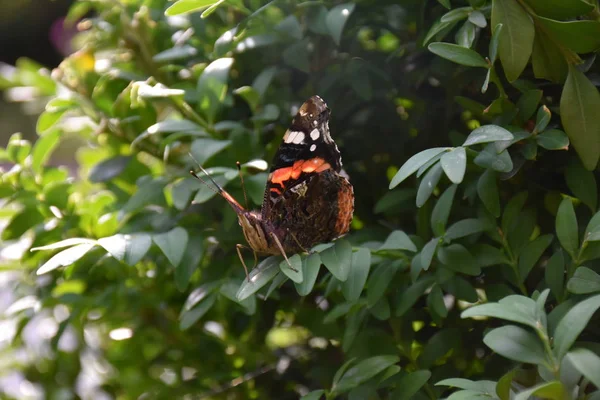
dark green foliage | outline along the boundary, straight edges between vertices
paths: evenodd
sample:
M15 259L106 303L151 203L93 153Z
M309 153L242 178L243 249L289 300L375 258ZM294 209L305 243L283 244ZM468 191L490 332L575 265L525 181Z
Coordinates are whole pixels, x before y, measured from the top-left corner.
M349 3L178 0L82 1L75 2L68 20L75 21L93 11L77 41L81 48L50 73L27 59L1 70L0 88L28 88L45 107L37 123L38 139L33 145L15 133L0 154L7 166L0 179L3 288L13 299L2 317L7 326L3 348L9 368L51 398L134 398L385 399L487 398L524 400L532 396L555 399L598 397L600 358L596 311L600 308L600 218L596 174L600 151L600 96L597 87L600 20L598 8L582 0L373 1ZM233 211L213 190L188 175L198 162L241 203L244 198L235 162L240 161L250 207L259 208L271 160L296 107L313 93L324 97L332 111L331 127L356 193L356 211L351 233L333 243L316 246L310 254L288 255L295 272L278 255L260 259L247 281L234 245L245 242ZM57 167L50 155L74 137L87 144L76 150L76 168ZM242 251L247 265L254 265L252 253Z

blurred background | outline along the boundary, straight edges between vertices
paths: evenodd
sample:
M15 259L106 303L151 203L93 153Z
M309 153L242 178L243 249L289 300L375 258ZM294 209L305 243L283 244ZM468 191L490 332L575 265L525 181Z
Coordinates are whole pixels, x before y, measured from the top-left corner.
M65 27L63 23L64 17L74 0L21 0L17 1L4 0L0 2L0 69L13 65L22 57L27 57L43 65L49 69L55 68L70 51L70 40L74 31L74 27ZM7 101L7 97L18 100L20 95L24 100L29 99L27 93L10 90L2 93L0 97L0 146L6 146L10 135L16 132L22 132L24 138L31 140L36 140L35 128L37 117L43 109L44 104L27 103L25 107L20 101Z

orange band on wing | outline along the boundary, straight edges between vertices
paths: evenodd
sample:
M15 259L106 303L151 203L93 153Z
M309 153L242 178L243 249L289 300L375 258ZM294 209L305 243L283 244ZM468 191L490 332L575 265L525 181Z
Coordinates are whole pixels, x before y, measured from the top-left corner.
M321 158L315 158L308 160L297 160L291 167L281 168L273 171L270 177L270 182L283 185L283 182L292 179L298 179L302 173L321 172L331 168L330 164Z

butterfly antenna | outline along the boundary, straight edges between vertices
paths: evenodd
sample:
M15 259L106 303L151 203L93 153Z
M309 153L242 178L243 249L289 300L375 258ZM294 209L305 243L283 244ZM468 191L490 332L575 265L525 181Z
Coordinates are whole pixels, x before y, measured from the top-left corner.
M237 161L236 164L241 182L245 203L246 208L248 208L248 203L246 191L244 183L243 176L241 169L241 165L239 161Z
M190 170L190 174L197 179L203 183L208 187L214 192L217 194L222 195L222 194L224 190L212 177L200 164L194 157L190 151L189 155L198 166L203 173L207 176L214 186L215 187L212 186L208 183L193 170Z

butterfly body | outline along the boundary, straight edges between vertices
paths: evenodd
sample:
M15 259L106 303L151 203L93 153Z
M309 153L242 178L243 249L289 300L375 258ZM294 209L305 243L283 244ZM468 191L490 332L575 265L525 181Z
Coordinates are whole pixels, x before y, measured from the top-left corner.
M342 170L341 155L329 132L329 120L330 112L323 100L317 96L312 96L300 108L284 136L283 141L275 155L268 178L261 211L248 211L223 189L218 187L220 193L232 207L238 216L238 220L249 246L257 254L282 254L287 259L286 253L295 253L308 250L317 244L331 241L347 233L352 220L354 207L354 197L353 188Z

